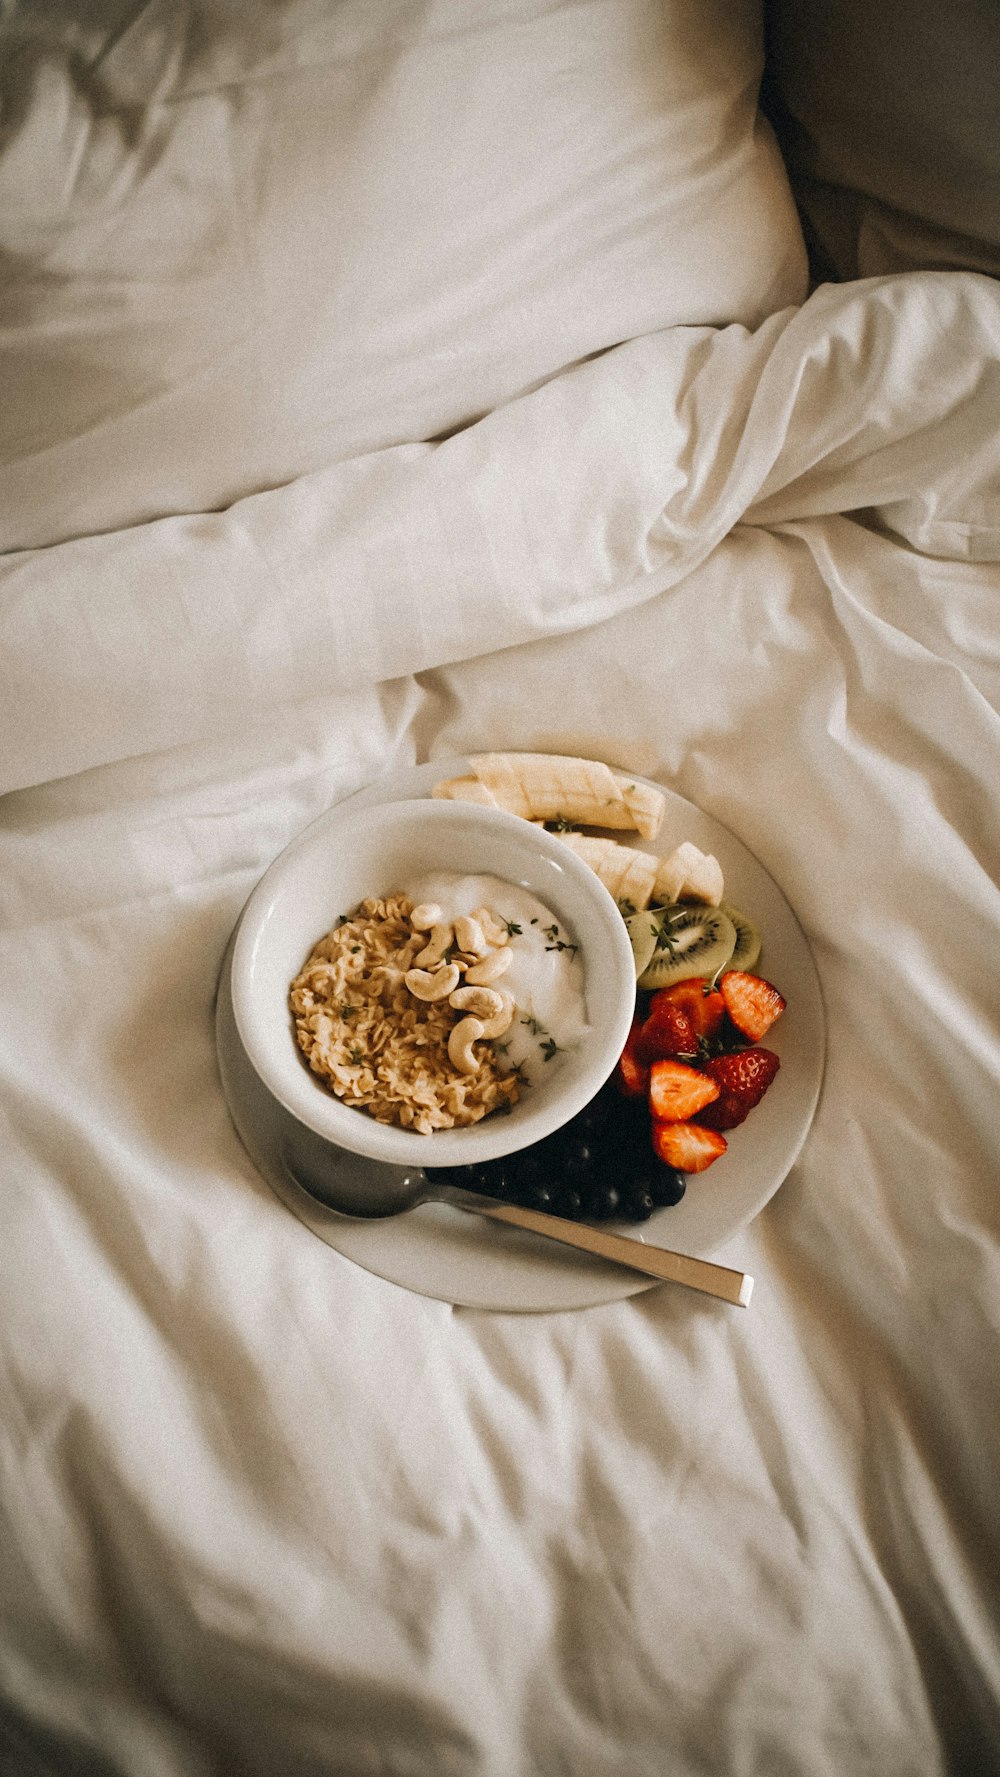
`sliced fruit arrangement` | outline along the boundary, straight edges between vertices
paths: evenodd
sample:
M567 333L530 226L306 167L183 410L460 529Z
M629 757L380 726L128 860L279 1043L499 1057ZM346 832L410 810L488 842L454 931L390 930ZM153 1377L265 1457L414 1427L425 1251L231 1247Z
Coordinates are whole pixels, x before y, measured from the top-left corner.
M662 823L666 800L662 792L650 785L614 772L602 762L569 756L531 753L486 753L470 757L471 774L441 781L432 788L434 797L490 804L530 820L559 820L598 827L635 830L642 838L655 838Z
M665 859L625 845L614 839L578 832L561 821L554 829L557 836L595 871L624 912L640 912L654 904L661 905L687 900L715 906L722 897L724 883L721 867L714 855L703 853L689 841L683 841Z
M517 752L471 755L469 773L440 780L431 788L433 797L494 806L551 829L593 869L625 912L636 912L654 904L660 906L689 901L716 906L723 894L723 875L718 860L685 840L665 859L598 833L583 832L585 828L635 832L640 839L655 840L663 824L667 797L654 785L614 771L604 763L573 756Z
M724 1132L742 1124L770 1087L780 1068L779 1056L758 1043L785 1009L785 999L769 981L746 970L725 970L719 978L686 977L640 1001L627 1044L613 1076L619 1093L633 1103L647 1102L653 1151L664 1163L683 1174L702 1172L728 1150Z
M640 1222L656 1209L676 1205L685 1194L688 1176L701 1173L727 1152L727 1132L744 1122L772 1084L780 1064L776 1054L749 1041L730 1015L727 990L740 1017L748 1001L759 1005L762 995L724 974L716 987L706 978L688 978L650 995L641 994L628 1040L613 1076L594 1100L562 1129L540 1143L479 1168L429 1169L427 1174L481 1193L543 1209L574 1220Z

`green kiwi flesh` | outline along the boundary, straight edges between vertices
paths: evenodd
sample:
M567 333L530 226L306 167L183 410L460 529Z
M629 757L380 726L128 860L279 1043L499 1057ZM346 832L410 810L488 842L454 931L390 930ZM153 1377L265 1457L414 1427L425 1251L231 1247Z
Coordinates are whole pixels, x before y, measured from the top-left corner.
M728 903L722 902L720 909L732 923L736 932L736 943L733 953L726 966L735 970L752 971L759 958L762 945L761 935L748 916Z
M680 980L703 976L712 978L727 966L736 946L737 932L733 921L719 908L683 903L677 903L649 914L647 918L660 924L653 954L637 980L642 990L655 990Z

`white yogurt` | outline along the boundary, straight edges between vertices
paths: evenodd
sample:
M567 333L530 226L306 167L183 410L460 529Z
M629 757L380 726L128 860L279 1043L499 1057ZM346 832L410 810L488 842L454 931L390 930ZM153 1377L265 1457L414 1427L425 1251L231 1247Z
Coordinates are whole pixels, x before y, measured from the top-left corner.
M444 872L427 875L403 887L414 904L433 902L441 906L444 920L451 922L484 906L514 928L509 939L513 962L495 984L515 1000L515 1014L510 1028L496 1045L512 1068L519 1067L528 1085L549 1077L565 1053L579 1043L588 1030L582 961L577 953L571 933L544 904L522 888L491 875L460 875Z

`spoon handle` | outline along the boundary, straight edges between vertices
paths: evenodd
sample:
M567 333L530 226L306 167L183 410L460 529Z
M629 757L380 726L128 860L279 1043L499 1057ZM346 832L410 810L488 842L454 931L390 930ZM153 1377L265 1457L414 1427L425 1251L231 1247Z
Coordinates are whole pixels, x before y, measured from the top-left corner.
M748 1274L711 1262L642 1243L629 1237L520 1206L501 1203L487 1205L481 1202L475 1211L493 1219L521 1227L621 1264L658 1279L676 1282L741 1307L749 1306L754 1279Z

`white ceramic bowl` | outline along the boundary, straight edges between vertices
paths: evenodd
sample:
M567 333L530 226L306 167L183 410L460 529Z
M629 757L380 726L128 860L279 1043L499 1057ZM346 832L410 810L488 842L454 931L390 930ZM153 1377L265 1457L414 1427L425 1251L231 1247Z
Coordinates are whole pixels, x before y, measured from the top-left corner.
M425 798L370 807L338 806L312 824L269 868L248 901L240 921L232 959L232 1003L237 1029L250 1062L273 1096L302 1124L338 1147L379 1162L406 1167L475 1165L531 1145L563 1125L594 1096L614 1068L629 1031L635 996L633 957L625 926L612 897L591 870L553 836L516 817L492 809ZM466 1128L423 1134L378 1123L364 1112L342 1104L311 1073L296 1044L288 999L290 985L316 941L365 897L387 894L428 873L493 874L521 887L545 904L577 945L583 965L589 1032L564 1056L552 1077L528 1088L510 1113Z

